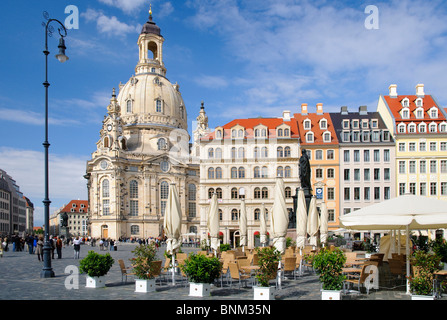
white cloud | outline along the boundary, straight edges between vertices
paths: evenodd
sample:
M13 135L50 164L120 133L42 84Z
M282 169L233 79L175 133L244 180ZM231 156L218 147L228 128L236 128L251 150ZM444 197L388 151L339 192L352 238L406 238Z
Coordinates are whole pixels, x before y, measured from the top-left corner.
M189 23L204 31L218 35L224 43L226 53L233 57L242 67L237 75L246 83L239 98L241 104L279 106L295 101L296 107L302 99L319 99L323 97L330 101L319 101L328 104L344 100L346 96L357 97L357 106L373 99L371 95L378 96L387 92L388 84L394 83L410 89L412 93L416 84L421 82L433 88L432 94L446 100L447 94L441 87L447 80L446 66L447 60L446 34L447 30L447 13L442 1L424 2L415 0L382 2L373 3L379 8L379 30L367 30L363 25L368 15L364 13L366 5L349 3L319 2L272 1L268 0L248 1L243 4L236 1L188 1L189 6L196 10L196 14L188 19ZM370 106L371 111L376 106Z
M139 9L145 5L149 8L148 1L146 0L98 0L101 2L110 6L112 6L118 8L124 12L128 14L132 13Z
M96 21L98 32L106 34L110 36L124 36L129 33L136 33L140 32L142 27L141 24L133 25L127 24L118 20L117 16L106 16L103 12L89 8L86 12L81 13L81 16L85 18L88 21Z
M38 113L33 111L25 110L14 109L4 108L0 108L0 119L7 121L35 125L44 125L44 114ZM66 119L59 117L49 117L48 121L50 125L79 125L80 123L79 121L71 119L70 118Z
M222 88L228 86L228 82L227 81L224 77L214 76L204 75L202 75L198 77L193 80L199 85L206 88L211 89Z

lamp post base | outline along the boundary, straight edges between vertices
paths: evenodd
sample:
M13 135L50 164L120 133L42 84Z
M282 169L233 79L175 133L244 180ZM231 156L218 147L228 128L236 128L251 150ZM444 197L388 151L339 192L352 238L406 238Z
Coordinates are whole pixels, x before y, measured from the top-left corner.
M55 274L53 270L52 269L48 269L48 270L43 269L41 272L40 277L43 278L50 278L55 277Z

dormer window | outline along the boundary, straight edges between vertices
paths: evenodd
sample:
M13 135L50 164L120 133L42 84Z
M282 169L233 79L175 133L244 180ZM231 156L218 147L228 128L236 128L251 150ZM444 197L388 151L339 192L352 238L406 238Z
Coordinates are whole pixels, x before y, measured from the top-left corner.
M423 106L423 102L422 98L417 98L419 99L416 99L415 103L417 107L421 107Z
M409 108L404 108L403 110L402 108L401 115L403 119L408 119L410 114Z
M305 121L304 119L303 125L305 130L310 130L311 128L311 121L310 119L306 119Z
M240 129L238 131L238 138L243 138L244 136L244 130Z
M434 107L430 109L429 112L430 118L434 119L438 118L438 112L437 108Z
M277 135L278 137L282 137L283 135L283 130L281 129L277 129Z
M402 106L405 107L409 107L409 99L408 98L404 98L402 101Z
M432 133L436 133L437 131L437 124L433 122L431 124L430 122L429 128L429 132Z
M420 123L419 126L419 133L424 133L428 132L426 130L426 124L424 123Z
M365 142L369 142L370 140L370 131L363 131L362 134L362 141Z
M412 123L408 125L408 132L411 133L416 133L416 124Z
M322 119L321 121L320 119L320 129L325 130L327 129L327 121L326 119Z
M372 128L378 128L378 120L374 119L376 120L372 120Z
M442 122L444 123L439 124L439 132L443 132L443 133L447 132L447 124L446 122Z
M325 132L323 135L323 141L326 142L331 142L331 133L329 132Z
M367 129L368 127L368 120L364 119L363 121L362 119L362 129Z
M403 123L401 123L399 124L397 130L398 128L398 133L405 133L406 131L406 125Z
M312 132L308 132L307 134L306 132L306 142L309 143L313 143L314 141L314 134Z
M423 119L424 117L424 111L422 107L420 107L415 110L415 114L417 119Z
M352 134L352 141L355 142L359 142L360 140L360 132L358 131L353 131Z
M345 129L349 129L350 125L349 127L349 120L343 120L342 125L344 130Z
M284 137L290 137L290 130L287 128L285 128L284 131Z
M216 130L216 138L218 139L222 139L222 130L218 129L220 130Z
M358 129L359 127L359 120L353 120L352 122L352 126L354 129Z

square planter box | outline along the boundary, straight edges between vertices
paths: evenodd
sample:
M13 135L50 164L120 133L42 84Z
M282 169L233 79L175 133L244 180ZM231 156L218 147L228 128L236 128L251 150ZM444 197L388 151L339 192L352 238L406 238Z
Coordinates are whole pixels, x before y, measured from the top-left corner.
M87 276L86 279L86 288L101 288L105 287L105 276L97 277L93 277Z
M253 286L254 296L253 300L274 300L274 297L275 287L261 287L255 286L254 288Z
M210 296L210 284L204 283L190 283L190 291L189 296L198 297Z
M411 300L435 300L435 297L433 295L427 296L429 295L413 295L412 293L411 298Z
M341 291L337 290L321 290L321 299L324 300L341 300Z
M156 290L156 279L150 279L146 280L142 279L135 279L135 292L140 292L144 293L151 292L155 292Z

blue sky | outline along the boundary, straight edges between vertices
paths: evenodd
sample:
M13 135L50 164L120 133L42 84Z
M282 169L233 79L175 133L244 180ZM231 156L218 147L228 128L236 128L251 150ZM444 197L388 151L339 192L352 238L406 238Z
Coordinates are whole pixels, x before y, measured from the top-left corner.
M273 117L280 116L283 110L297 111L302 103L308 103L311 111L322 101L325 111L336 112L345 104L354 112L362 104L375 111L378 95L388 93L388 85L395 83L399 94L413 94L417 83L425 83L425 93L434 95L443 108L447 105L447 5L442 1L346 1L190 0L186 1L136 0L39 0L3 0L0 24L2 49L0 53L0 136L0 167L15 178L22 191L36 206L36 225L42 225L44 112L44 33L42 12L47 11L51 17L64 21L69 15L64 12L68 5L75 5L79 10L79 28L69 30L66 39L68 62L61 64L53 57L57 52L58 39L56 35L49 39L50 159L50 187L51 213L72 199L87 199L85 166L96 146L101 125L113 88L128 81L133 74L138 58L137 40L143 24L147 21L149 4L152 3L153 16L164 37L164 58L168 80L178 82L187 108L190 130L204 99L211 127L225 124L235 118L264 116ZM369 4L378 8L378 29L367 29L364 22L371 14L364 11Z

